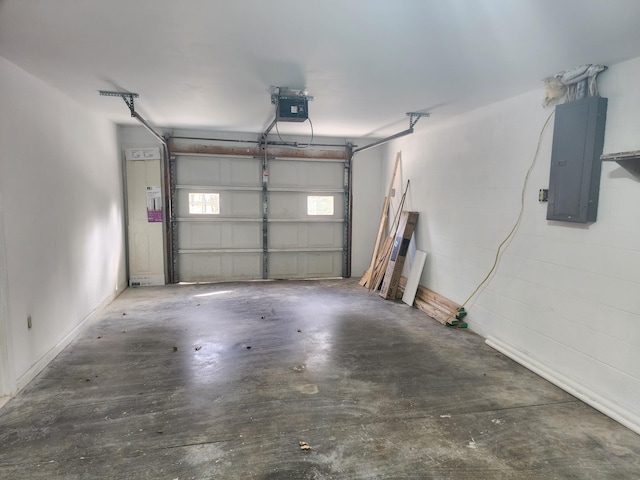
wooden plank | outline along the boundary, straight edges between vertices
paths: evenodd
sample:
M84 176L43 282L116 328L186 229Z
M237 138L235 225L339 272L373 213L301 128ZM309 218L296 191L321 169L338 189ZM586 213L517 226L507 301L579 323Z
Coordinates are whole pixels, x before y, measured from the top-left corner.
M380 250L379 257L373 272L369 286L369 291L377 290L380 286L383 280L384 274L387 268L388 263L393 243L393 237L386 237L384 242Z
M365 272L360 280L359 284L363 286L370 286L369 284L372 277L374 268L379 256L379 249L383 241L384 231L386 226L390 201L391 196L401 158L401 152L398 152L396 156L394 167L387 195L384 200L383 206L379 222L379 226L369 267Z
M169 138L169 149L171 154L180 155L217 155L232 156L261 157L265 156L264 148L258 144L249 143L239 146L224 144L217 144L213 141L199 140L184 140L173 138ZM270 157L286 158L328 160L349 160L348 152L346 147L333 149L327 148L312 147L306 148L298 148L290 146L274 146L268 145L267 152Z
M429 304L420 300L415 299L415 303L416 307L434 319L438 321L443 324L446 324L449 320L451 315L448 315L435 308Z
M427 256L426 252L417 250L414 260L412 263L408 278L406 284L406 286L403 291L402 302L412 306L419 286L419 282Z
M456 311L460 306L454 302L424 287L419 287L416 297L426 302L438 305L444 309L450 311Z
M445 315L450 316L456 311L443 307L442 305L432 302L416 297L416 301L419 301L424 303L430 305L431 308L440 312L444 314Z
M384 279L382 285L380 294L383 298L395 300L399 281L403 268L409 244L418 219L418 212L406 212L402 212L401 218L394 241Z
M367 286L371 279L372 268L370 265L365 271L362 276L358 283L363 287L367 287Z
M459 305L429 289L421 286L417 294L419 296L426 301L437 303L448 309L453 310L458 309Z
M449 323L455 319L459 305L443 296L419 284L416 294L414 305L419 309L431 317L443 324ZM401 277L399 284L399 291L404 291L407 281L407 277Z
M376 243L374 244L374 248L372 258L370 265L364 273L359 282L360 285L366 288L370 287L372 278L373 278L375 266L378 261L380 246L380 236L383 231L386 224L388 214L389 202L389 196L385 197L385 198L380 220L378 233L376 239Z

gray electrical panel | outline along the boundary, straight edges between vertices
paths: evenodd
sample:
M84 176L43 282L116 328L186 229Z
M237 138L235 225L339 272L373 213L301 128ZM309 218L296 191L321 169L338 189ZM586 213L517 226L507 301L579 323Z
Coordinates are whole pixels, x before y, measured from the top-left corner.
M603 150L607 103L607 99L600 97L588 97L556 106L549 185L547 219L561 221L583 223L596 222L599 193L601 170L600 156Z

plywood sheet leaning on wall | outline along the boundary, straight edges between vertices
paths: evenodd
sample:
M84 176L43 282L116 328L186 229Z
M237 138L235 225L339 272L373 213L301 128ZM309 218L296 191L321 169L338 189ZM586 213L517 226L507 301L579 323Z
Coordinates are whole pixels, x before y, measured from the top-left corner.
M400 220L393 243L392 249L382 285L380 294L383 298L395 300L399 282L403 269L410 241L418 219L418 212L411 212L403 211Z
M402 297L403 302L411 306L413 305L419 284L419 282L427 256L427 252L416 250L414 259L410 267L409 276Z

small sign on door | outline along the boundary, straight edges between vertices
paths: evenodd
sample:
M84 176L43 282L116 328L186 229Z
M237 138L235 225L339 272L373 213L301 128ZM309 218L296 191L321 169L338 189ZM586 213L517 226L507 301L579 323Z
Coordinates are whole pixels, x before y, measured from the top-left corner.
M161 187L151 186L147 186L147 214L148 222L162 222L162 204Z

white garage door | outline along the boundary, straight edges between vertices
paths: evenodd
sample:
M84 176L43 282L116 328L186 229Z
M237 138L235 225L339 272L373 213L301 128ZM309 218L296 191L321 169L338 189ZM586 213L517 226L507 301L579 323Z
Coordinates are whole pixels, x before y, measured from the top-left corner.
M178 282L200 282L228 280L341 277L345 263L345 173L343 160L301 160L209 155L175 155L174 160L174 218L175 266Z

